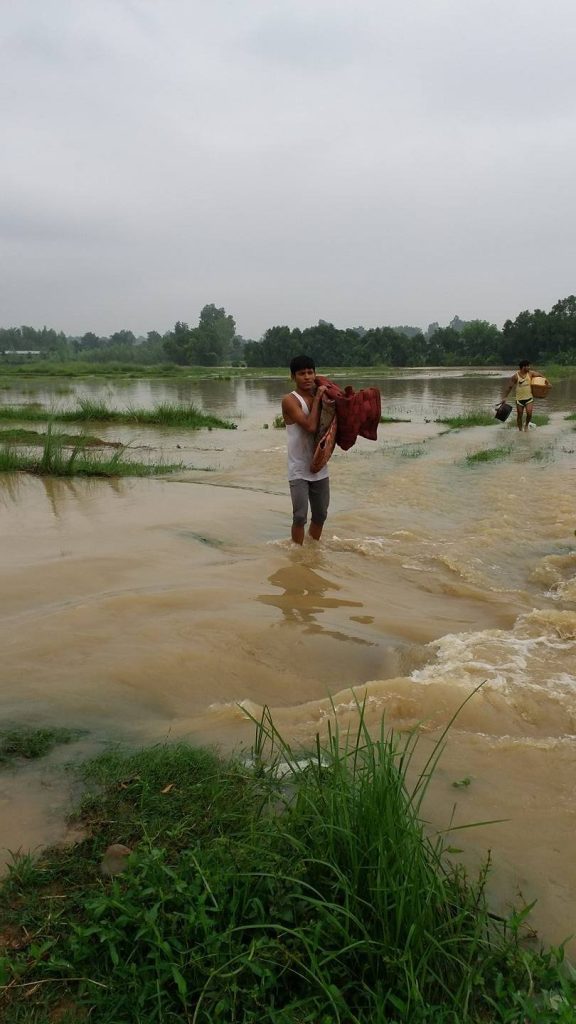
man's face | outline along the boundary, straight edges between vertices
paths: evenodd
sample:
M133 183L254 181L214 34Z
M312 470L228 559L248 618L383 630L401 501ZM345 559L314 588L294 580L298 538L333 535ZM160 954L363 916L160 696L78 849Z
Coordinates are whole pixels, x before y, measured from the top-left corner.
M315 390L315 383L316 371L312 368L306 368L297 371L293 374L297 388L305 392L309 392Z

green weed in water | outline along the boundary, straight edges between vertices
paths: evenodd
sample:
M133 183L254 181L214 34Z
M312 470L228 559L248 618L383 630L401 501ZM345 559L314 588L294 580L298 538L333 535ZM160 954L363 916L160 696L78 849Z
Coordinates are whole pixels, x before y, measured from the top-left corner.
M452 429L459 429L477 426L485 426L494 425L499 422L494 415L481 412L471 412L456 416L439 418L433 422L445 424Z
M45 445L47 433L17 428L12 429L0 429L0 444L41 445ZM66 434L51 432L52 439L55 443L65 446L92 447L123 447L119 442L107 442L97 437L83 434Z
M278 429L282 429L286 426L283 415L279 414L274 417L273 423L273 427Z
M49 410L27 406L12 406L0 407L0 420L9 420L46 421L77 423L82 422L95 422L163 426L196 429L235 429L236 425L229 421L199 411L193 406L170 403L162 403L151 409L140 409L118 410L110 409L105 403L84 399L79 401L78 406L72 410Z
M52 433L50 426L45 436L41 454L37 456L16 450L13 446L7 444L0 448L0 472L26 472L42 476L72 477L78 476L110 478L115 477L140 477L165 474L185 468L183 463L172 464L160 463L142 463L130 461L124 458L126 447L119 446L112 456L107 457L93 450L85 451L82 444L76 446L69 452L64 452L62 444Z

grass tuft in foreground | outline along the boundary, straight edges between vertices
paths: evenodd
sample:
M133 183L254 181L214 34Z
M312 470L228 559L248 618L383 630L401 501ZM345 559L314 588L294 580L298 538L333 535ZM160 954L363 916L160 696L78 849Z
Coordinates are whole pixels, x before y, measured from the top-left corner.
M268 715L260 723L250 765L182 745L161 746L129 755L109 753L84 766L85 781L92 788L79 813L88 837L71 849L47 851L36 864L14 865L0 892L0 933L12 936L0 959L3 1020L27 1024L54 1020L65 1006L69 1023L91 1020L103 1024L164 1024L168 1022L271 1024L518 1024L569 1020L576 984L560 950L539 954L521 948L518 917L505 925L487 912L482 879L474 884L446 862L442 837L428 838L420 819L421 802L439 753L432 756L410 789L406 777L416 741L384 733L370 739L361 712L357 734L342 738L336 731L308 757L298 757L277 733ZM122 843L134 849L123 874L103 878L98 866L109 843Z
M9 763L21 759L30 760L44 757L58 745L67 744L79 738L83 734L78 730L74 730L62 727L40 728L23 727L4 730L0 730L0 766L4 766Z

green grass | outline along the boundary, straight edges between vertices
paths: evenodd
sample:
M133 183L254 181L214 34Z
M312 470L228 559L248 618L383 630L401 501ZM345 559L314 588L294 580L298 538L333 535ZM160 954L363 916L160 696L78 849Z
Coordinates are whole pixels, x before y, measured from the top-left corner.
M488 912L484 895L486 872L474 883L448 863L442 836L429 837L421 821L422 800L439 754L439 747L410 786L406 780L416 741L384 732L372 740L360 715L357 733L344 738L336 733L303 760L279 736L265 714L248 764L176 743L129 754L110 752L83 767L83 777L89 789L78 815L87 837L73 848L47 851L37 860L17 858L0 890L0 933L10 938L0 955L2 1019L11 1024L49 1024L66 1008L69 1022L93 1021L97 1024L233 1024L516 1024L572 1020L567 1014L576 993L576 982L559 949L541 954L524 949L520 941L521 913L505 923ZM123 843L133 850L124 873L113 878L102 877L98 866L109 843Z
M407 423L412 422L411 419L407 419L397 418L386 416L381 416L379 422L383 424L386 423Z
M104 403L81 399L74 410L49 410L28 406L12 406L0 407L0 420L24 420L33 422L50 420L67 423L94 422L137 425L154 425L197 429L206 428L235 429L236 425L229 421L201 412L191 405L179 405L175 403L162 403L151 409L139 409L117 410L111 409Z
M285 429L286 424L285 423L284 418L282 414L279 414L274 417L273 423L273 427L277 429Z
M41 454L34 455L16 450L12 445L6 444L0 448L0 472L25 472L41 476L74 477L78 476L111 478L122 477L141 477L165 474L185 468L183 463L172 464L160 463L140 463L124 458L126 446L119 446L112 456L107 457L93 450L85 451L81 444L66 452L58 438L52 435L50 428L45 436Z
M540 427L548 425L550 422L550 416L547 414L539 414L537 413L532 416L531 422Z
M82 735L81 731L61 727L41 728L22 727L18 728L0 730L0 767L4 767L8 764L21 759L29 760L41 758L53 750L56 746L72 742Z
M511 451L511 447L507 446L500 446L502 447L486 449L471 453L466 456L466 463L470 465L481 463L496 461L507 457Z
M576 420L576 413L571 413L573 414L566 415L565 418L567 420Z

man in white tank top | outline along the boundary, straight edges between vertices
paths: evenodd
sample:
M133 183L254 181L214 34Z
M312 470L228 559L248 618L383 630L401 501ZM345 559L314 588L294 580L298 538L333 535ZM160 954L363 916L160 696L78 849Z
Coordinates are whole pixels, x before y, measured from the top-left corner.
M311 514L309 537L319 541L327 515L330 496L328 470L326 465L317 473L311 472L310 467L314 453L314 437L319 425L322 395L327 389L323 386L317 387L315 382L316 374L314 359L305 355L300 355L291 360L290 367L291 376L296 388L282 399L282 412L287 431L288 475L293 511L291 538L294 543L303 544L309 505Z

